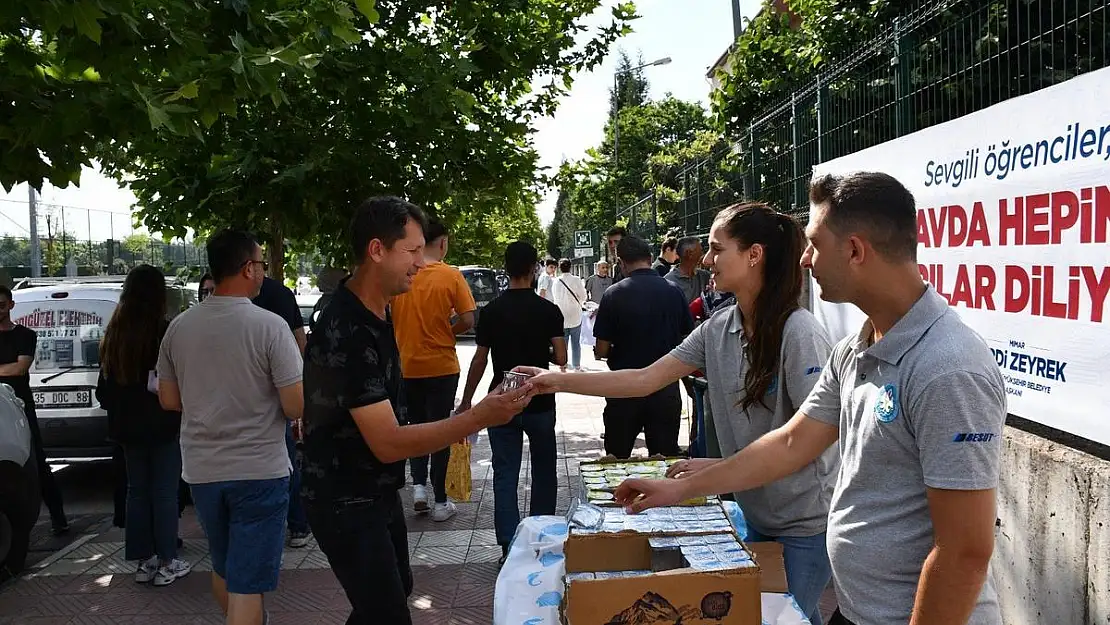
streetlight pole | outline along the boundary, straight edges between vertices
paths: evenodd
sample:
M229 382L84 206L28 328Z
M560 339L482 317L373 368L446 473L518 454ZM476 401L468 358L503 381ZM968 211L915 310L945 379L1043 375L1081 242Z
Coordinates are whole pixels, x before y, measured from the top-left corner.
M619 212L619 187L617 183L617 176L619 161L619 142L620 126L619 121L621 106L619 87L619 77L629 74L646 67L667 65L672 61L670 57L664 57L654 61L626 69L626 70L614 72L614 96L615 100L614 121L614 148L613 161L614 183L614 223Z

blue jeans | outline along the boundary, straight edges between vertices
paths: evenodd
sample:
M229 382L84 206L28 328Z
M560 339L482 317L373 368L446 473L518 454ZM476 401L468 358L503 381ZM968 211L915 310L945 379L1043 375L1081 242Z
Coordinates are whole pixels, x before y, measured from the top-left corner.
M567 343L567 347L570 357L568 365L576 369L580 367L581 359L581 324L572 328L564 328L564 337Z
M155 555L166 563L177 557L178 510L178 483L181 476L181 455L179 442L174 440L166 443L144 444L132 444L124 446L127 480L125 543L125 557L129 560L145 560Z
M487 430L492 451L495 532L498 545L506 546L511 543L520 519L517 490L523 449L523 435L527 435L529 441L532 473L530 515L554 515L556 508L557 492L555 411L538 413L521 413L506 425L493 427Z
M783 545L785 570L788 588L798 604L807 615L811 623L817 624L824 623L820 615L819 602L821 596L831 579L831 566L828 558L825 533L806 537L790 537L786 536L774 537L763 535L748 525L746 541L751 542L763 542L774 541Z
M284 527L288 511L289 493L289 477L268 479L227 481L191 485L197 516L208 539L213 571L225 580L229 593L248 595L276 591L284 543Z
M301 473L300 463L295 443L292 434L292 423L288 422L286 430L286 442L292 468L290 479L290 488L289 505L287 519L287 526L290 533L309 533L309 526L306 514L300 497Z

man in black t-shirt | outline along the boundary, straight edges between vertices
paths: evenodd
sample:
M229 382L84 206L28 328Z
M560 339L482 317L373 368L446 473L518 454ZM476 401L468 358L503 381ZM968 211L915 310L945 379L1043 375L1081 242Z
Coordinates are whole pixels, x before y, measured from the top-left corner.
M412 625L407 598L413 588L404 515L398 491L405 484L405 459L441 450L484 428L508 422L529 404L532 389L529 383L514 391L491 394L474 408L438 422L407 425L398 350L388 309L390 298L411 289L413 275L424 265L424 212L419 208L396 197L374 197L360 204L350 225L354 255L360 265L348 280L336 290L309 337L305 358L304 385L305 402L302 491L311 528L353 607L348 625L377 624Z
M469 410L478 384L486 369L490 352L493 356L494 374L490 389L498 388L503 379L503 373L519 366L531 366L546 369L549 361L559 366L566 365L567 353L562 314L557 306L536 294L531 288L534 267L538 257L537 250L528 242L513 242L505 250L505 269L510 278L510 288L483 308L476 330L477 349L470 366L459 411ZM555 395L537 396L523 412L507 424L487 429L493 454L495 530L503 561L520 520L517 491L522 454L523 434L528 436L531 457L532 477L530 515L551 515L555 513L557 488L555 418Z
M651 249L644 240L629 236L622 239L616 252L628 278L609 288L603 296L594 323L595 357L607 359L610 370L645 368L672 351L693 330L693 319L681 290L660 276L651 267ZM681 413L681 396L678 385L674 383L647 397L607 399L604 413L605 451L619 458L629 458L639 433L644 432L649 454L677 455Z
M286 444L292 468L290 483L290 496L287 517L288 536L287 543L291 548L303 548L307 546L310 535L308 523L300 496L301 469L297 456L296 445L300 438L300 424L292 421L286 421ZM277 280L269 277L264 277L259 293L252 301L256 305L281 317L291 329L303 358L306 344L306 337L303 320L293 291Z
M43 499L50 513L54 534L66 533L69 527L63 507L62 497L47 463L33 397L30 387L29 369L34 361L37 342L37 334L27 327L13 323L11 319L11 312L15 306L12 293L8 287L0 285L0 383L8 384L22 401L30 429Z
M279 281L273 278L265 277L258 295L251 301L255 304L278 315L288 324L300 350L303 356L306 344L306 336L303 319L294 292Z

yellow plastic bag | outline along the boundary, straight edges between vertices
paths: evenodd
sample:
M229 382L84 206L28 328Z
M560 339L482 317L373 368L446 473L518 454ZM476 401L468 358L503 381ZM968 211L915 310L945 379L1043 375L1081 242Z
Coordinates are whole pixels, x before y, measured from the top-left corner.
M469 501L471 496L472 484L470 463L471 451L471 445L467 439L462 442L451 444L450 455L446 478L446 493L451 499L461 502Z

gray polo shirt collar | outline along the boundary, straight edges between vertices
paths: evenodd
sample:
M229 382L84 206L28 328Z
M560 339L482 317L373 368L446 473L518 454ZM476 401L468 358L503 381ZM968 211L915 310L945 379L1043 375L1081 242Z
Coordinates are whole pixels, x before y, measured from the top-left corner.
M742 314L738 305L733 305L727 327L727 331L730 333L735 334L739 333L741 342L742 345L746 343L746 337L743 332Z
M898 365L904 356L943 315L948 309L948 302L929 284L923 294L905 315L875 344L870 344L874 329L870 318L865 322L854 343L854 350L857 354L870 356L893 365Z

